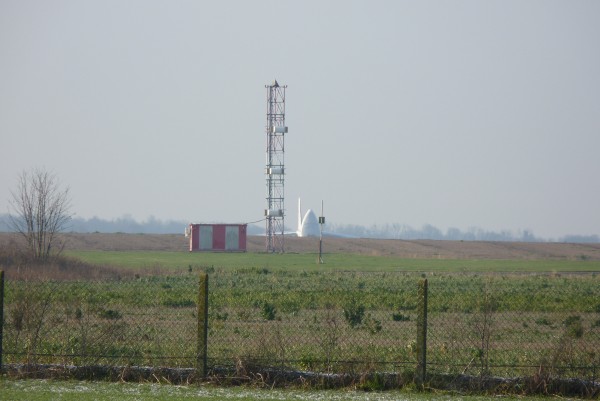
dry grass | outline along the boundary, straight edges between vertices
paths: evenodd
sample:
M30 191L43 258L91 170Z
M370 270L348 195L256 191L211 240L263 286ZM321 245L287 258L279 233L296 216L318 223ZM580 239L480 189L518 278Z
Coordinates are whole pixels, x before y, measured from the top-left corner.
M323 241L325 253L341 253L358 254L374 256L386 256L411 259L476 259L481 260L492 259L515 260L600 260L600 244L550 243L504 242L474 241L420 240L367 239L325 238ZM315 253L318 249L318 238L298 238L286 238L286 252L309 253ZM248 237L248 251L264 251L264 237Z
M109 279L120 278L128 276L133 276L135 273L131 271L109 266L96 266L74 259L61 256L54 257L45 263L35 260L22 251L23 247L18 237L11 237L7 242L3 243L0 249L0 267L10 279L17 280L35 281L40 280L58 280L62 281L71 280L86 280Z
M324 238L323 243L325 253L342 253L422 259L482 259L531 260L600 260L600 244L586 243L536 243L514 242L416 240L399 240L344 238ZM70 233L62 235L67 250L148 251L177 251L186 252L189 248L188 240L182 235L175 234ZM318 238L308 238L286 237L285 242L286 253L314 253L318 251ZM265 248L265 236L248 236L248 252L263 252ZM0 232L0 249L5 249L16 238L14 234Z

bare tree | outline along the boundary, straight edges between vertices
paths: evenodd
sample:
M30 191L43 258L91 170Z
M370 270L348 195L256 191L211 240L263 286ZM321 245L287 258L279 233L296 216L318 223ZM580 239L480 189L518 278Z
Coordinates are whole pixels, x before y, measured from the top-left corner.
M11 192L12 198L10 202L10 224L13 231L20 233L26 241L27 250L33 258L46 262L50 256L62 252L62 247L57 234L66 228L67 223L71 220L69 188L61 188L60 183L55 175L42 169L36 169L30 172L24 171L19 175L16 191Z

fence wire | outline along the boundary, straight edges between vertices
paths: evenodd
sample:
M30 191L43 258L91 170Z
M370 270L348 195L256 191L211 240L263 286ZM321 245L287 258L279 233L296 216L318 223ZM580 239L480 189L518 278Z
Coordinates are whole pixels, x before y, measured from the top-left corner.
M166 278L150 278L131 281L73 282L6 281L4 334L3 345L4 363L77 365L142 366L162 366L185 367L194 366L196 345L195 288L189 285L178 285L177 281Z
M459 281L456 277L444 281L430 280L429 293L428 372L434 372L485 376L516 377L543 375L565 378L578 378L594 381L598 379L600 363L600 288L597 276L566 277L541 275L494 276L469 277L468 296L457 296L451 288L458 288L453 281Z
M415 370L417 343L417 285L422 276L402 272L307 272L261 269L225 269L211 272L209 281L208 368L226 366L242 371L256 365L325 373L408 372ZM428 276L429 292L427 331L427 372L441 374L512 377L540 374L597 381L600 370L600 279L596 276L446 274ZM112 281L11 281L9 276L5 284L3 354L3 363L172 367L196 367L198 348L198 277L191 275L174 277L151 277Z

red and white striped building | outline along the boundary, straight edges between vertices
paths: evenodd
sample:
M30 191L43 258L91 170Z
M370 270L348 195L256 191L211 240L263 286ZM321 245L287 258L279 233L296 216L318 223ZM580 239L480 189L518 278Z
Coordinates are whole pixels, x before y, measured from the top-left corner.
M247 224L190 224L186 229L186 235L189 239L189 251L222 252L246 252L247 240Z

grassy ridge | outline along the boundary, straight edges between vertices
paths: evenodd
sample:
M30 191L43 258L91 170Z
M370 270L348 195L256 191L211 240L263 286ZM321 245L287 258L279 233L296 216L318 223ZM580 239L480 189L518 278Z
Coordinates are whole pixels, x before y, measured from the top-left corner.
M199 253L152 251L68 251L66 255L78 258L88 263L141 269L156 267L171 269L182 269L191 267L244 268L252 267L273 269L300 270L341 270L364 271L401 271L424 272L600 272L600 261L584 260L505 260L435 259L407 259L391 257L345 254L333 254L325 255L325 265L316 265L316 254L276 254L254 253Z

